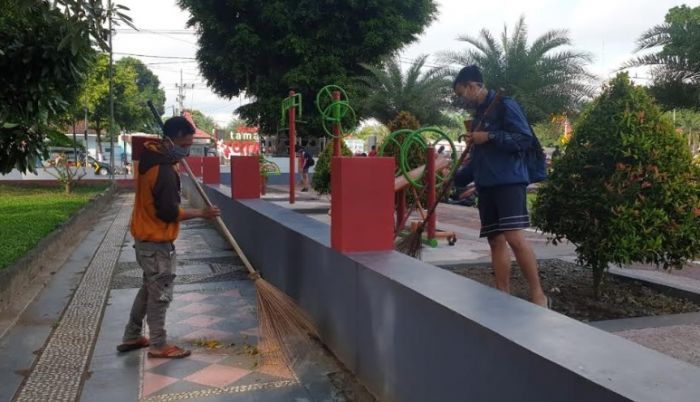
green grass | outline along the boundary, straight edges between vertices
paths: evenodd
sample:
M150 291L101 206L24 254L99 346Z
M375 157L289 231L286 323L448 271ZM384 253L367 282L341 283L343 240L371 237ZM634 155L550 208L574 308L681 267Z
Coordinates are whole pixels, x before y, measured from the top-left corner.
M72 195L66 195L62 188L17 187L0 184L0 271L8 266L34 247L41 239L47 235L95 196L104 190L107 186L81 186L75 189Z

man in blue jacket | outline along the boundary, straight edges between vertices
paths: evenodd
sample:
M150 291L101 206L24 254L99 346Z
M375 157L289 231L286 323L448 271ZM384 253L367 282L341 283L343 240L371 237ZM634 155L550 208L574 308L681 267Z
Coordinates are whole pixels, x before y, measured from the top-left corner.
M495 91L489 90L484 86L481 72L477 66L472 65L461 69L453 84L454 93L465 102L467 107L475 111L473 124L478 125L483 120L479 131L466 134L473 145L468 165L461 169L456 180L461 187L474 181L479 197L478 205L481 223L480 237L486 237L489 242L497 289L509 293L510 263L509 245L513 252L526 280L528 281L531 302L546 307L549 302L540 285L537 261L530 245L521 231L530 226L526 198L526 189L529 182L528 172L524 157L534 138L524 113L516 101L507 97L502 98L492 112L485 116L485 112L496 96Z

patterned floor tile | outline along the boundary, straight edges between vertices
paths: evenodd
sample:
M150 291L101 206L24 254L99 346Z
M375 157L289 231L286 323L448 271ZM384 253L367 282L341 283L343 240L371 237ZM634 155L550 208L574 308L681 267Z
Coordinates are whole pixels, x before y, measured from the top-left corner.
M220 342L231 339L235 338L236 334L229 332L205 328L193 332L184 336L183 339L187 341L212 340L216 340Z
M178 382L177 378L170 377L148 372L145 372L143 376L143 396L147 397L163 388L176 382Z
M204 368L208 367L210 363L203 362L187 358L182 359L170 359L170 361L159 366L149 370L148 372L155 374L166 376L179 379L182 379Z
M234 297L237 298L241 298L241 295L240 290L236 289L233 289L219 294L219 295L224 296Z
M181 324L180 323L192 326L205 328L211 325L224 320L224 318L209 315L201 314L199 315L195 315L181 321L177 324Z
M207 298L209 295L203 293L195 292L184 293L186 294L177 295L175 298L176 300L181 301L198 302Z
M178 309L178 311L187 313L196 314L204 314L210 312L219 308L219 306L214 304L202 303L192 303Z
M147 351L145 350L144 349L143 354L144 370L149 370L157 367L172 360L173 359L161 358L151 358L147 357Z
M251 371L224 365L214 364L184 378L185 380L199 384L222 388L229 385L244 377L250 373Z
M206 353L198 351L193 351L192 355L188 358L202 362L209 363L217 363L224 359L228 358L228 355L214 354Z

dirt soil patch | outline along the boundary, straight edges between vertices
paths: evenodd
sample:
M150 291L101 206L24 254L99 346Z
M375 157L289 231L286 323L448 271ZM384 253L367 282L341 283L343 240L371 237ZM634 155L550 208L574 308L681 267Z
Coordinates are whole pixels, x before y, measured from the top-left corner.
M552 300L553 310L583 322L637 317L695 312L700 311L700 306L686 299L669 296L637 282L620 279L611 275L606 276L599 298L595 298L592 285L592 274L590 270L575 264L556 259L539 261L542 285L545 292ZM493 287L495 283L490 264L465 264L456 266L442 267L458 274ZM511 292L513 296L528 299L528 291L527 284L517 264L513 263L511 274Z

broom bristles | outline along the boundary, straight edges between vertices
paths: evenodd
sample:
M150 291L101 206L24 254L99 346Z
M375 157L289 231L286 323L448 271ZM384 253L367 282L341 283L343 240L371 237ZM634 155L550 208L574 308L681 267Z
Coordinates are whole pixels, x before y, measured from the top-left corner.
M261 364L269 371L279 371L281 376L292 375L290 369L294 364L298 357L305 355L314 345L314 338L318 340L318 334L312 322L308 317L297 305L294 300L265 280L258 277L254 282L256 286L259 323L259 332L258 349L261 359Z
M415 231L400 240L396 245L396 250L414 258L421 259L422 243L423 225L418 225Z

